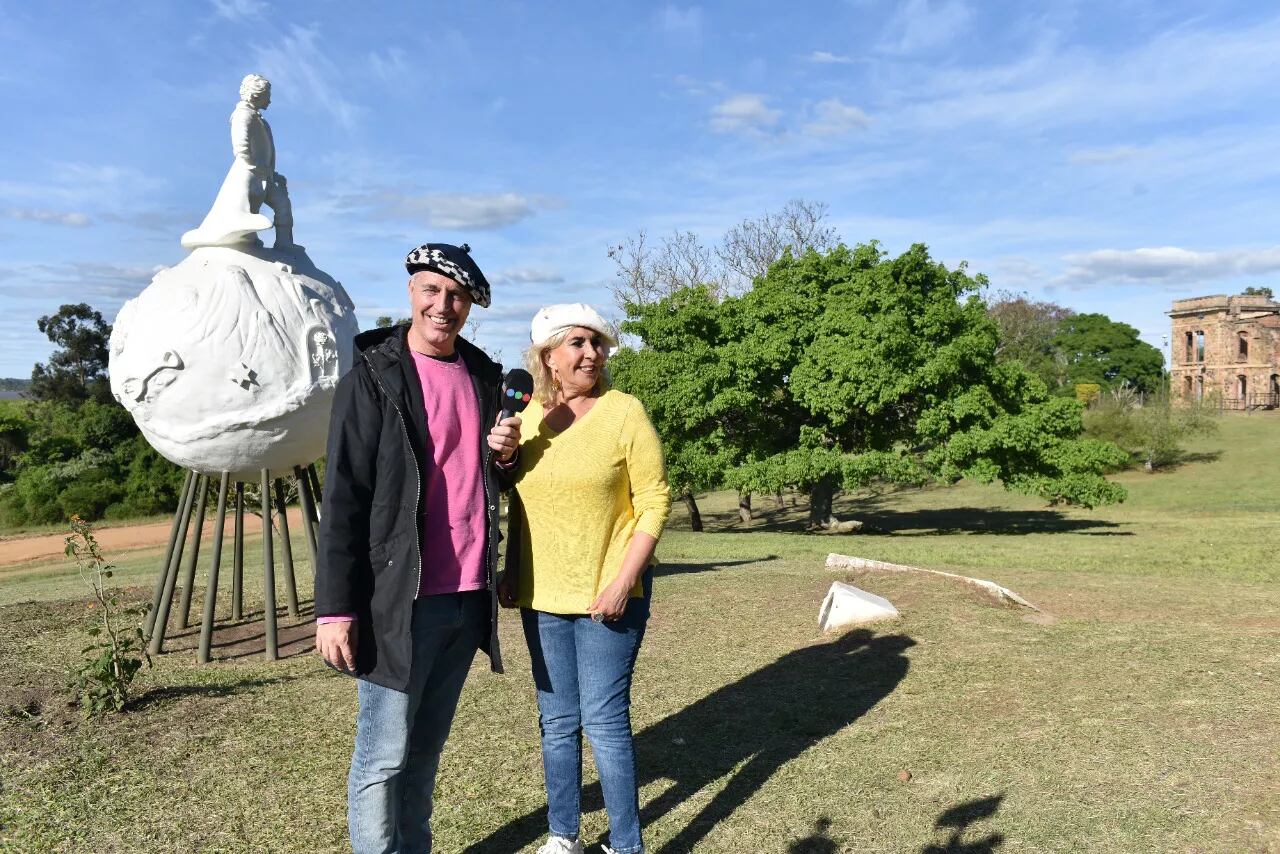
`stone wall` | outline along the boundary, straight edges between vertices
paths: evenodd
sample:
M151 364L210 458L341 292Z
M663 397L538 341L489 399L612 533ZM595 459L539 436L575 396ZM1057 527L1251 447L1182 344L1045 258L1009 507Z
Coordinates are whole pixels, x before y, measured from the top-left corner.
M1244 295L1233 296L1217 295L1175 301L1169 315L1172 321L1171 354L1171 390L1174 395L1195 399L1220 400L1225 408L1275 407L1280 404L1280 305L1264 296Z

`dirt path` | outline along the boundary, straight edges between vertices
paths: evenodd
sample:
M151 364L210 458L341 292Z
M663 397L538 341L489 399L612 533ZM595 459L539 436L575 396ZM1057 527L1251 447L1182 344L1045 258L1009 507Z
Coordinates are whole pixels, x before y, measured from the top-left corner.
M167 544L172 522L162 522L95 529L94 534L104 552L108 554L148 548L164 548ZM0 539L0 567L7 567L64 557L65 534L49 534L35 536ZM261 534L261 520L258 516L245 513L245 536ZM288 517L291 532L301 531L301 509L289 508ZM234 524L233 517L229 514L223 532L228 541L233 536ZM209 543L214 522L210 519L205 522L204 542Z

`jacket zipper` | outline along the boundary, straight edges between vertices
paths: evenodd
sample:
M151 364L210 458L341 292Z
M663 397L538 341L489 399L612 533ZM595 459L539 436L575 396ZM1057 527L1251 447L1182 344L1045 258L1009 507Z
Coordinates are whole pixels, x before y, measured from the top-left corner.
M417 582L414 588L413 595L415 601L421 588L422 560L418 529L420 522L422 494L422 486L419 462L409 437L404 414L380 378L366 354L360 353L366 363L373 378L395 410L399 418L405 443L414 461L414 471L418 489L416 495L414 524L413 528L415 537L415 552L417 563Z

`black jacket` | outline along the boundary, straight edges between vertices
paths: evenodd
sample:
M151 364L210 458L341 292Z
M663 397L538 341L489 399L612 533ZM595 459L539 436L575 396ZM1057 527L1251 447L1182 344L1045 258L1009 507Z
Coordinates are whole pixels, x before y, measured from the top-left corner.
M338 384L331 414L315 594L315 614L358 614L357 675L400 692L407 689L411 662L411 618L421 572L421 524L426 466L427 428L421 383L406 341L407 325L366 331L355 338L356 363ZM494 672L502 672L497 633L496 564L498 548L498 492L493 461L486 440L486 429L495 419L500 400L501 368L475 346L459 338L455 346L468 370L480 404L481 435L477 435L484 472L485 504L474 509L486 514L486 565L491 603L487 650Z

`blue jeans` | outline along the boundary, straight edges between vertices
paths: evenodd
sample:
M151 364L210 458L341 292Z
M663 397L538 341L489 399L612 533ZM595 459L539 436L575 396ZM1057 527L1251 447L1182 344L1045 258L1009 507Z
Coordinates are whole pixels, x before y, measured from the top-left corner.
M580 810L582 733L585 729L593 751L609 821L609 845L620 854L633 854L642 850L634 750L630 722L630 692L633 670L649 614L648 600L632 598L621 620L596 624L588 616L555 614L523 609L522 622L531 657L539 709L544 774L548 800L548 821L550 833L575 840L580 830Z
M384 854L431 851L430 821L435 777L467 672L488 628L488 591L424 596L414 602L412 621L413 655L408 693L397 691L361 679L358 684L357 732L348 783L348 816L350 837L355 854Z

